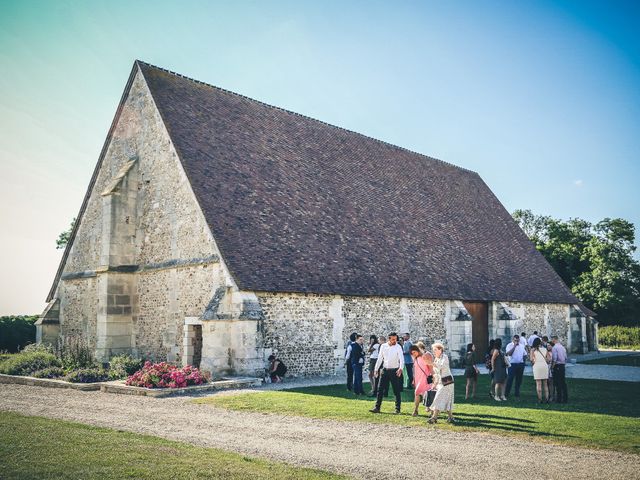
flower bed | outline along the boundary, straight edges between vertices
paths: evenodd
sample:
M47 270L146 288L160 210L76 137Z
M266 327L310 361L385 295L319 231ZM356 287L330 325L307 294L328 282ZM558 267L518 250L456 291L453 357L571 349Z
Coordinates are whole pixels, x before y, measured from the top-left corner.
M181 368L166 362L154 363L147 361L141 369L127 378L125 384L129 386L134 386L148 388L184 388L189 386L200 385L207 382L207 380L198 369L189 365Z

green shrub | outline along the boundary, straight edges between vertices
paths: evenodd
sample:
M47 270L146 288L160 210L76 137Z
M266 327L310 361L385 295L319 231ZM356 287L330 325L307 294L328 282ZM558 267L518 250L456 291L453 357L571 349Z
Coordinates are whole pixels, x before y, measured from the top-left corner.
M64 370L60 367L50 367L34 372L31 376L38 378L56 378L63 377L65 374Z
M133 358L132 355L124 354L112 357L109 363L109 378L113 380L126 378L136 372L142 367L143 363L141 360Z
M34 324L38 317L37 315L27 316L29 315L21 315L17 316L0 316L0 350L5 350L10 353L14 353L18 352L27 345L35 342L36 329Z
M58 355L65 370L69 371L82 369L95 368L97 367L92 351L83 339L74 335L73 337L68 337L60 343Z
M640 349L640 327L607 326L599 328L598 332L599 344L603 347L634 349Z
M72 371L66 375L64 379L69 382L74 383L88 383L99 382L107 380L109 376L108 371L102 368L97 368L85 368L79 369Z
M0 373L4 374L29 376L37 371L52 367L61 367L61 362L54 354L40 351L24 351L14 355L0 363Z
M46 344L39 344L33 343L25 346L21 353L28 353L37 352L54 354L55 356L56 352L52 345Z

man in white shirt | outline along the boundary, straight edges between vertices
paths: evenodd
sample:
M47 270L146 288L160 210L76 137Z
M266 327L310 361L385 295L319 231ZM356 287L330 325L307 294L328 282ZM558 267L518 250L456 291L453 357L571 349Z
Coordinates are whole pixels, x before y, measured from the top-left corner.
M398 337L397 333L393 332L388 335L388 343L381 345L375 367L375 376L382 375L378 389L375 407L369 411L373 413L380 413L384 390L388 388L390 382L395 396L395 413L399 415L401 408L402 375L404 364L404 356L402 347L397 343ZM382 372L379 371L380 367L384 368Z
M523 332L520 335L519 339L519 343L526 349L528 346L526 334L527 333Z
M565 376L566 375L565 368L567 361L567 352L565 348L561 343L558 337L555 334L552 338L552 364L553 380L556 398L556 402L561 403L567 403L568 397L567 386Z
M537 330L536 332L535 330L531 336L530 335L527 341L528 342L528 346L531 347L533 346L533 343L536 338L539 338Z
M514 335L512 342L508 344L505 351L507 356L511 356L511 365L508 370L508 376L505 391L505 397L509 396L514 379L515 379L515 397L520 398L520 389L522 382L525 365L526 350L520 341L519 335Z

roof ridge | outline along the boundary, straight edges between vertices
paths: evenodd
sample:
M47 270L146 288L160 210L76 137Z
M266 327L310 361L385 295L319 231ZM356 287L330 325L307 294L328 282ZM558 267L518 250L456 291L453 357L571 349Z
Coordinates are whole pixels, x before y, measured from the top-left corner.
M352 130L290 110L258 100L248 96L205 82L153 64L138 59L134 62L142 64L168 73L185 79L189 81L209 87L232 95L246 99L264 106L278 110L323 124L327 126L366 138L397 149L402 150L451 167L464 171L477 174L477 172L460 166L395 144Z

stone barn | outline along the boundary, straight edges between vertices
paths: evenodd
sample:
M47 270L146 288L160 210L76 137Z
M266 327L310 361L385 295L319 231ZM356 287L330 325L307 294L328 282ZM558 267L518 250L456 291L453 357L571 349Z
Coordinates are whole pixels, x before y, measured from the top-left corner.
M411 333L414 339L443 340L455 360L469 341L484 351L489 339L522 331L558 334L572 350L588 348L587 329L591 328L591 347L598 346L591 312L586 310L536 249L477 173L375 139L233 93L136 60L104 145L48 298L48 304L37 324L38 341L51 342L72 337L82 337L102 362L122 352L150 359L197 365L216 374L263 375L266 356L275 351L296 375L329 374L342 371L345 341L351 332L385 334L391 330Z

